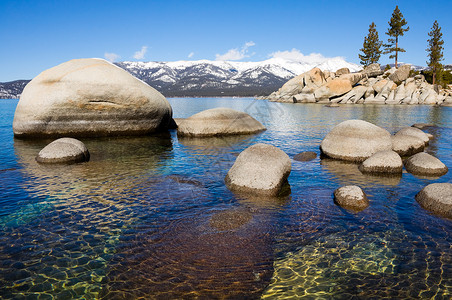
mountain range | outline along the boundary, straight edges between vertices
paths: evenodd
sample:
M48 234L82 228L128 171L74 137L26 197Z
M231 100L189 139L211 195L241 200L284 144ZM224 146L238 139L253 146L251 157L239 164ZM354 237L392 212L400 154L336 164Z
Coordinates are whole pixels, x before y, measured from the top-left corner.
M290 79L315 67L322 70L335 71L344 67L349 68L351 72L359 71L361 66L345 61L342 57L324 58L321 62L296 61L280 58L272 58L264 61L256 62L212 61L207 60L191 61L157 62L135 62L127 61L114 63L119 67L123 68L134 76L144 81L167 97L207 97L230 96L261 96L268 95L279 88ZM17 80L0 84L0 98L18 98L29 80ZM422 67L415 67L415 69L422 69ZM452 69L449 64L446 68Z

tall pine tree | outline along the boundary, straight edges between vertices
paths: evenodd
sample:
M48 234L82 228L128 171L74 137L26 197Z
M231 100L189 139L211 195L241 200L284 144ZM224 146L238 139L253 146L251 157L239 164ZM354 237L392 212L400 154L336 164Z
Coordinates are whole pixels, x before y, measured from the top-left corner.
M405 32L409 30L409 27L403 28L407 23L405 19L397 6L396 7L389 22L388 21L389 27L388 32L385 33L391 38L388 38L388 44L384 44L385 48L384 54L390 54L389 58L395 58L395 66L397 69L398 57L398 53L407 51L399 47L399 37L404 35Z
M435 84L437 78L439 79L441 78L441 74L443 67L440 61L443 60L443 46L444 42L442 39L441 26L440 28L436 19L431 30L428 34L431 37L428 40L428 47L426 50L428 53L429 60L427 63L430 68L432 72L432 84Z
M360 62L362 65L367 66L373 63L378 63L382 52L380 48L382 47L383 42L379 40L378 31L376 30L376 26L373 21L369 27L369 31L368 35L364 39L363 47L359 50L364 54L359 54Z

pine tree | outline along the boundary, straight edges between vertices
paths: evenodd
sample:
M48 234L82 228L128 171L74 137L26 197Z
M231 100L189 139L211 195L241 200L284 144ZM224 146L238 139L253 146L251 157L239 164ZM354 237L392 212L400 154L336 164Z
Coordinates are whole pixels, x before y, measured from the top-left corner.
M398 53L407 51L402 48L400 48L398 43L399 37L404 35L404 32L408 31L410 27L403 28L407 23L405 19L397 6L396 7L389 22L388 21L389 27L388 32L385 33L392 38L388 38L388 44L384 44L385 48L384 54L391 54L388 58L395 58L395 66L397 69L398 57Z
M383 42L379 40L378 31L376 30L376 26L374 22L369 26L369 31L368 35L364 39L363 48L359 49L364 55L359 54L360 62L362 65L367 66L373 63L377 63L379 60L382 52L380 48L382 47Z
M430 68L432 72L432 84L435 84L437 78L441 80L441 74L443 67L440 61L443 60L443 46L444 42L442 39L441 26L440 28L436 19L431 30L428 34L431 37L428 40L428 47L426 50L428 53L429 60L427 63Z

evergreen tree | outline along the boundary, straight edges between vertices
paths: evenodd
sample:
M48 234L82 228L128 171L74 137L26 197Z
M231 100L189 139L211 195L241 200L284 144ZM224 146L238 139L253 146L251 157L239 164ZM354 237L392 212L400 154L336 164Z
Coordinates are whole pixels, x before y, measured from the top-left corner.
M442 39L441 26L440 28L436 19L431 30L428 34L431 37L428 40L428 47L426 50L428 53L429 60L427 63L430 68L432 72L432 84L435 84L436 79L441 79L441 74L443 67L440 61L443 60L443 46L444 42Z
M373 63L377 63L379 61L382 51L380 49L383 43L379 40L378 31L376 30L376 26L373 21L369 27L369 31L368 35L364 39L363 48L359 49L363 54L359 54L360 62L362 65L367 66Z
M391 38L388 38L388 44L384 44L385 48L384 54L391 54L388 58L395 58L395 66L397 69L398 55L399 52L407 52L402 48L400 48L398 42L399 36L403 36L405 32L409 30L409 27L403 28L407 23L405 19L397 6L396 7L389 22L388 21L389 27L388 32L385 33Z

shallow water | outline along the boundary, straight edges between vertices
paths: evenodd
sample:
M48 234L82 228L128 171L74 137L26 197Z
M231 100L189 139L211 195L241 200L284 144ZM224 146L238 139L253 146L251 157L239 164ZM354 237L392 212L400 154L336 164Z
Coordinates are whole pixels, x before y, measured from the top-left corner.
M317 158L309 162L293 161L289 180L291 195L277 199L247 198L231 193L224 185L223 179L238 154L247 147L258 142L270 143L282 149L291 157L302 151L317 151L323 137L335 124L348 119L363 119L394 132L413 123L433 123L438 126L427 130L435 136L427 150L452 168L452 108L424 106L345 106L329 108L320 105L272 103L241 98L193 99L170 99L176 118L183 118L205 109L222 106L246 111L264 124L268 130L257 135L202 139L178 139L175 132L150 137L83 139L91 154L91 162L67 166L45 166L36 164L34 157L50 140L28 141L13 139L11 125L17 100L0 100L0 139L2 146L0 177L0 294L3 298L60 299L83 298L127 299L134 298L292 298L296 297L319 298L381 297L394 298L451 298L452 281L451 221L434 215L422 209L413 198L428 183L452 181L450 173L438 178L419 178L405 172L400 179L362 175L355 165ZM359 213L352 213L334 205L332 197L333 190L344 184L358 184L369 196L371 206Z

